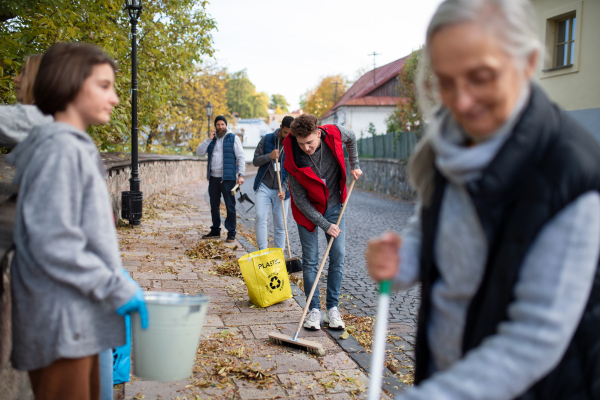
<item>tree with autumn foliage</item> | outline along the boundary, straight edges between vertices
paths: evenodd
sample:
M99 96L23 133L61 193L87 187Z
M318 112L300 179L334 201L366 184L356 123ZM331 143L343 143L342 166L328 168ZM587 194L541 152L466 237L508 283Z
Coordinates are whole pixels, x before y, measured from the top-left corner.
M213 120L216 115L223 115L228 119L232 118L227 103L226 96L227 72L225 68L219 66L213 61L206 61L198 67L194 73L184 80L183 84L179 89L179 94L181 101L170 103L164 106L160 113L165 116L160 122L149 127L147 136L145 138L146 152L170 154L194 153L198 145L207 138L209 126L213 127ZM213 115L208 122L205 106L209 100L213 108Z
M280 110L282 112L277 111L276 113L280 114L281 113L288 113L289 111L288 106L289 108L289 104L283 95L279 94L273 94L271 97L271 101L270 106L276 109L276 110Z
M57 42L86 42L98 45L116 61L119 67L116 78L116 89L121 102L113 111L110 124L91 127L88 131L100 150L111 151L117 150L130 151L131 106L130 97L131 69L131 56L130 23L122 0L73 1L69 0L1 0L0 5L0 104L14 104L16 100L13 79L19 72L26 57L31 54L42 53ZM216 23L206 12L207 0L144 0L143 9L138 25L138 110L140 135L152 134L152 129L174 115L172 105L181 104L180 90L194 73L197 63L204 58L213 54L211 31L216 28Z
M236 112L240 118L266 118L268 114L269 99L266 93L262 92L257 92L255 86L250 80L245 69L240 71L230 74L226 85L227 93L227 104L232 113Z
M325 114L345 92L349 85L348 81L343 75L339 74L324 77L314 89L308 91L301 102L304 113L314 114L319 118ZM336 81L337 83L337 99L336 96Z
M420 138L423 124L424 123L422 110L419 104L419 100L416 87L416 80L423 50L423 47L410 55L400 73L399 74L399 90L401 99L396 110L387 118L387 132L391 132L412 131L416 133L418 138ZM424 71L426 83L431 81L431 71Z

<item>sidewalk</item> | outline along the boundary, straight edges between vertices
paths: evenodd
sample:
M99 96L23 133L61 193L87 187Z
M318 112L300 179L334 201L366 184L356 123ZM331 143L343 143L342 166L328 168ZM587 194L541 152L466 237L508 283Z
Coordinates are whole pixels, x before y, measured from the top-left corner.
M301 304L294 298L261 310L248 301L246 286L241 278L220 275L215 267L223 262L203 259L192 259L185 255L185 251L194 247L211 225L209 205L204 201L208 183L204 181L178 187L145 202L151 206L145 213L143 225L132 231L128 228L119 228L118 232L124 266L145 290L191 293L201 291L211 297L211 304L207 316L193 377L188 380L175 382L152 382L133 379L124 386L124 399L240 399L244 400L280 398L307 399L339 399L366 398L368 378L357 362L324 330L314 332L302 330L301 336L322 343L326 353L323 358L286 347L272 344L267 333L275 329L292 335L302 314ZM227 245L238 258L247 253L238 241ZM301 302L302 293L294 293Z

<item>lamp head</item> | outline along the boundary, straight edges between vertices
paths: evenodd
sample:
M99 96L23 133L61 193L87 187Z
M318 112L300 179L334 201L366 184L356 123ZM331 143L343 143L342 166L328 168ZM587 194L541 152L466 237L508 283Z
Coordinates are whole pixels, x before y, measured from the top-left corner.
M210 117L212 116L213 106L209 103L211 102L207 102L207 104L205 106L206 112L208 117Z
M136 19L136 20L140 17L142 9L142 0L126 0L126 9L130 18L132 19Z

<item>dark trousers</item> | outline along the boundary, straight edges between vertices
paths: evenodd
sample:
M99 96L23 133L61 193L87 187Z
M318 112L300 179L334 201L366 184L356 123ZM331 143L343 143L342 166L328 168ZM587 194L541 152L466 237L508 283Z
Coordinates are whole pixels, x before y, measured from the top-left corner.
M209 194L211 210L212 223L211 232L220 233L221 229L220 203L221 195L223 196L224 201L227 211L227 216L225 220L225 227L228 231L228 235L236 236L236 219L235 198L231 193L231 189L235 186L236 182L232 180L223 181L222 178L212 177L209 178Z

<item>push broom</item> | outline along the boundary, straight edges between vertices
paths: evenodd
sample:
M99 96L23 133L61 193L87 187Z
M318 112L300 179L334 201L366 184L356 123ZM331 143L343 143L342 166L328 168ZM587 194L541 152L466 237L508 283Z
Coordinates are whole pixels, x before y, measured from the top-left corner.
M284 345L300 349L322 356L326 353L321 343L306 340L298 338L300 332L308 311L313 296L326 261L335 238L332 235L329 240L328 245L320 265L309 295L306 301L306 305L303 311L303 314L296 331L293 337L290 337L277 331L270 332L269 335L270 340L277 344ZM353 179L349 189L348 194L344 203L336 224L339 226L352 192L356 179Z
M380 281L379 300L372 353L371 362L369 388L367 400L379 400L380 398L382 383L387 332L388 317L390 298L391 281Z
M287 249L289 258L285 260L286 267L289 274L302 271L302 266L301 259L298 257L292 258L289 239L286 216L285 211L285 201L280 199L283 216L284 225L287 244ZM282 188L280 174L280 163L275 161L274 165L279 187L279 192L282 192Z

